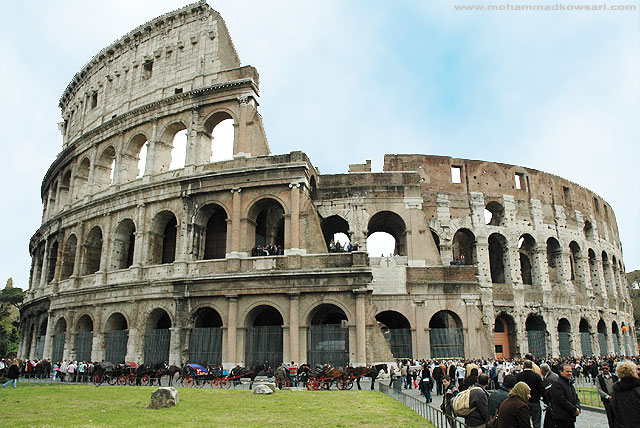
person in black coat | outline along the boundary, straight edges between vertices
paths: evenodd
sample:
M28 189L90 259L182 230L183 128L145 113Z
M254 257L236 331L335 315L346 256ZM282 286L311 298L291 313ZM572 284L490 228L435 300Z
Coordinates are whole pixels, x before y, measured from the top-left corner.
M20 370L17 364L17 362L14 362L9 368L7 372L7 376L10 380L8 381L2 385L3 388L7 386L12 383L13 383L13 388L16 388L17 384L17 381L20 375Z
M573 371L569 363L562 363L559 379L551 389L551 398L553 413L553 419L557 428L575 428L575 424L576 418L581 412L579 399L572 383Z
M432 372L432 376L436 384L436 395L442 395L443 391L442 390L442 380L445 375L438 361L436 361Z
M617 364L616 372L620 380L613 385L613 394L611 395L610 406L613 412L614 420L614 426L617 428L635 428L640 427L640 380L638 377L637 367L632 361L624 361Z
M528 403L530 409L532 422L533 422L533 428L540 428L541 424L541 410L540 399L544 392L544 389L542 379L540 375L533 371L533 362L530 360L525 360L523 364L524 370L517 375L517 381L526 383L530 388L530 396Z

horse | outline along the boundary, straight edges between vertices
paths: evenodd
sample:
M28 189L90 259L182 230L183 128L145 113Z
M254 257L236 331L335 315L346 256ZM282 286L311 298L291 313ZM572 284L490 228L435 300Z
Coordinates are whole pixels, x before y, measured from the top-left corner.
M298 382L302 383L305 388L306 386L311 373L311 369L309 365L310 364L302 364L298 369L297 373L298 381Z
M374 390L375 381L381 369L386 373L388 373L388 368L387 364L378 364L371 367L349 367L345 368L345 376L347 377L354 376L359 390L361 390L360 379L362 377L367 377L371 378L371 390Z
M169 378L169 386L172 386L174 379L176 373L180 373L177 379L174 380L178 381L183 377L184 369L181 367L174 365L172 365L170 366L164 370L162 376L167 375Z
M343 372L338 368L333 367L325 367L318 371L318 381L321 382L320 388L330 389L332 384L334 380L342 379L344 376Z
M237 366L230 371L229 377L233 379L235 385L240 378L250 378L250 389L254 381L257 376L265 376L269 377L273 376L273 369L265 363L266 364L257 365L252 368Z

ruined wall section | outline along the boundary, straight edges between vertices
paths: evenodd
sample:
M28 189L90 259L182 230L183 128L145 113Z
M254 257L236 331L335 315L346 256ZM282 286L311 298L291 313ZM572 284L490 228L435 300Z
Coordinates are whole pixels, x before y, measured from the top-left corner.
M63 146L68 145L85 132L135 108L166 98L172 95L219 83L219 72L240 67L240 62L223 19L204 0L159 17L138 27L98 53L73 79L64 91L59 103L62 113Z

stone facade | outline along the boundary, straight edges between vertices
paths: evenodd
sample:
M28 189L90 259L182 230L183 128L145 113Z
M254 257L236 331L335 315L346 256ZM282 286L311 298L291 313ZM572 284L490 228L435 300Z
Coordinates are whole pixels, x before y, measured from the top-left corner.
M241 66L223 19L203 1L162 16L135 29L96 55L74 78L61 97L63 149L45 175L42 186L43 222L30 241L32 266L30 286L21 312L22 340L19 352L21 358L108 359L179 364L194 360L223 363L227 368L265 359L321 362L321 358L361 365L390 360L394 356L422 358L453 356L518 356L530 351L540 354L628 353L637 348L615 215L607 203L591 191L560 177L518 166L426 155L385 155L384 173L371 173L370 163L349 166L349 174L321 175L302 151L271 156L258 109L258 73L252 66ZM233 159L211 163L213 128L228 118L234 122ZM393 256L368 258L367 238L376 231L391 234L397 243ZM335 233L344 233L361 247L355 252L328 253L328 246ZM185 166L171 169L176 133L186 131ZM253 256L254 246L273 243L283 248L282 255ZM144 172L138 169L140 158L146 153Z

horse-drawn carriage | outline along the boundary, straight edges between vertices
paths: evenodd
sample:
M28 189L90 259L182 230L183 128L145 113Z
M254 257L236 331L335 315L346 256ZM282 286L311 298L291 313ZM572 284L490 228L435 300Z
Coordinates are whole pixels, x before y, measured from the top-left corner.
M104 361L95 365L93 373L93 381L94 385L99 386L104 383L112 385L141 385L143 386L152 385L156 380L160 386L160 379L165 373L166 365L162 364L150 365L139 365L134 362L127 362L116 365L110 362Z
M227 376L224 376L222 368L217 366L209 366L205 367L198 364L191 363L184 366L180 380L182 387L204 387L207 383L213 388L228 388L232 385L227 380Z
M375 380L382 369L386 374L388 369L386 364L379 364L371 367L346 367L342 370L338 368L332 367L318 366L316 369L316 375L311 375L309 371L305 370L304 373L307 373L308 379L302 381L308 390L330 389L335 384L337 389L342 390L348 390L352 388L355 380L359 390L361 389L360 380L363 376L371 378L371 389L374 389Z

